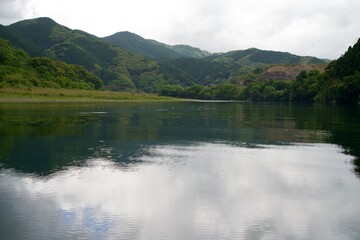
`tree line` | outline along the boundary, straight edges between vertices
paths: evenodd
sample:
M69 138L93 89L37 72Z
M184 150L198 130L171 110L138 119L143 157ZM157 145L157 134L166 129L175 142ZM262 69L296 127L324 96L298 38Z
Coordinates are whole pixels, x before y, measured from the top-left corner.
M323 73L317 70L313 70L308 72L303 71L292 81L269 80L260 82L248 81L243 85L225 83L209 86L203 86L197 85L189 87L183 87L172 85L161 86L160 95L186 98L224 100L240 100L263 101L292 102L329 102L352 103L359 102L360 98L360 39L353 47L349 47L345 54L328 65Z
M330 79L327 70L324 74L317 70L313 70L308 72L303 71L297 76L295 80L291 81L270 80L259 82L252 82L244 86L236 84L225 83L209 86L196 85L188 87L183 87L176 85L165 85L161 87L159 95L183 98L210 100L245 100L271 102L304 102L308 103L315 102L355 102L359 101L360 89L360 74L359 72L341 79Z

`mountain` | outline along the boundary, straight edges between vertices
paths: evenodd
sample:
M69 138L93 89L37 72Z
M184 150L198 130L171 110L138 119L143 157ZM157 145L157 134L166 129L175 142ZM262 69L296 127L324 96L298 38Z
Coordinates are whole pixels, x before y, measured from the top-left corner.
M332 62L326 67L325 72L319 82L321 88L315 100L324 101L330 101L352 103L356 103L360 101L360 37L357 42L354 46L350 46L346 52L338 59Z
M68 64L61 61L53 60L46 57L38 57L32 58L26 53L23 50L12 47L9 42L0 38L0 87L36 87L59 88L91 89L99 89L103 88L103 81L93 74L89 72L82 66Z
M360 72L360 37L357 42L354 46L350 46L346 52L338 59L334 61L329 64L326 70L327 70L328 75L334 78L342 79L356 74Z
M180 57L187 58L201 58L206 57L211 55L213 54L207 51L199 49L201 48L196 48L191 46L182 44L174 45L169 45L153 40L148 39L148 41L152 42L153 44L162 46L166 48L170 49L179 54Z
M151 41L149 41L136 34L128 32L119 32L115 34L102 39L105 41L125 49L129 51L141 54L153 59L166 58L177 58L182 56L174 51L166 47L159 44L155 44Z
M166 65L180 69L193 78L198 83L202 85L207 85L216 84L224 82L241 83L251 80L263 81L272 79L275 80L294 80L299 73L303 70L307 70L314 68L323 71L326 61L313 57L302 57L285 52L280 52L261 50L254 48L245 50L233 51L221 54L215 54L199 59L182 58L176 59L162 59L161 62ZM275 66L279 66L278 70L272 69L268 69Z
M247 65L251 66L255 64L255 65L259 65L264 64L262 65L273 64L325 64L326 61L313 57L303 57L292 54L291 53L275 51L262 50L254 48L252 48L245 50L232 51L222 54L214 55L204 58L209 61L221 62L228 63L234 63L240 65Z
M260 74L256 77L254 81L258 82L270 80L280 80L282 81L293 80L303 71L309 72L312 71L317 70L324 73L325 65L317 65L303 64L299 64L297 65L280 65L272 67L271 67Z
M232 70L232 66L228 64L217 62L211 62L200 59L190 58L179 58L175 59L163 59L161 62L165 65L169 66L173 68L180 69L189 76L193 79L199 84L205 86L209 85L218 84L228 80L231 74Z
M39 56L46 56L56 60L60 60L72 64L81 65L104 81L105 85L108 89L125 91L138 89L149 92L157 91L160 85L167 84L190 85L194 83L180 71L176 69L170 69L166 66L162 66L157 62L139 54L136 54L110 44L97 37L82 31L70 29L57 23L49 18L36 18L38 19L25 20L6 26L0 26L0 37L10 41L12 45L22 49L34 57ZM163 68L167 71L162 72Z
M49 18L38 18L19 22L6 26L0 25L0 36L10 42L14 47L23 49L33 57L46 57L68 63L82 66L102 80L106 89L125 91L141 90L147 92L159 92L162 85L177 85L185 87L197 84L205 86L224 83L243 84L259 79L263 80L272 79L282 79L282 72L274 76L274 72L263 74L262 78L258 78L262 73L279 64L284 68L294 65L304 65L326 64L326 61L312 57L302 57L284 52L267 51L254 48L219 54L214 54L186 45L169 45L152 40L145 39L135 34L128 32L120 32L105 38L99 38L83 31L70 29L57 23ZM295 77L293 73L286 78L290 80ZM287 72L294 72L288 68Z
M107 37L102 39L107 42L128 50L129 51L141 54L153 59L162 59L167 58L171 59L184 57L189 58L200 58L211 55L209 52L196 48L186 45L168 45L154 40L146 39L140 36L130 32L124 31L126 32L119 32Z

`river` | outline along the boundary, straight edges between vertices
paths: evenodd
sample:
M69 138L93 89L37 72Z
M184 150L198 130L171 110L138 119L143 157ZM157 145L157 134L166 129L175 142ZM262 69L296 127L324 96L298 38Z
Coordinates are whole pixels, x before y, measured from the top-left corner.
M117 103L0 103L0 239L206 239L353 239L360 240L360 110L359 106L265 104L228 102L121 102Z

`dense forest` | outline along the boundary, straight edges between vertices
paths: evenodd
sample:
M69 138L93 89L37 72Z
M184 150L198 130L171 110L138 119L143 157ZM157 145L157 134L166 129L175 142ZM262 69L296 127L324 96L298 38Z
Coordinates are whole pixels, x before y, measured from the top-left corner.
M6 39L15 47L22 49L33 57L43 56L73 64L81 65L101 79L107 89L118 91L133 91L137 89L148 92L154 92L160 85L167 84L176 84L184 86L193 84L192 80L178 73L180 71L171 69L166 66L162 66L157 62L139 54L133 53L121 48L112 45L90 34L77 30L73 30L58 24L50 18L39 18L38 19L26 20L15 23L8 26L0 26L0 37Z
M84 67L77 65L73 65L58 61L45 57L39 57L31 58L27 53L20 49L13 48L7 41L0 39L0 87L35 87L58 88L90 89L92 90L101 89L104 87L103 81L88 71Z
M360 86L360 43L358 42L337 60L331 62L313 57L302 57L284 52L266 51L254 48L214 54L186 45L169 45L143 38L135 34L127 32L120 32L105 38L100 38L79 30L72 30L48 18L40 18L18 22L7 26L0 25L0 87L45 87L60 88L105 89L116 91L139 91L183 98L229 100L313 102L359 102Z
M294 80L285 81L281 80L249 81L245 84L241 85L237 84L219 84L212 86L201 86L199 85L185 88L178 86L163 86L161 90L161 95L190 98L207 99L242 100L262 101L305 102L341 102L345 103L358 102L360 94L360 39L353 47L349 47L348 51L337 60L333 61L326 67L324 72L320 72L319 70L301 71Z
M168 85L161 88L160 95L169 96L185 98L223 100L243 100L260 101L283 102L305 102L309 103L314 102L340 102L345 103L358 102L360 95L360 74L359 70L355 70L352 74L345 76L334 74L334 67L339 64L336 61L327 67L324 74L317 70L313 70L309 72L303 71L298 75L294 81L269 80L258 82L252 82L246 85L242 85L225 83L208 86L195 85L190 87L183 87L176 85Z

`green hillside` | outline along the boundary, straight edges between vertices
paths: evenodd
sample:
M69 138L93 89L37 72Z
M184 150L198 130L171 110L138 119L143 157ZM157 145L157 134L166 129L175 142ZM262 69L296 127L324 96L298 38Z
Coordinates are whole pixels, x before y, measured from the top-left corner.
M249 48L251 49L243 50L233 51L222 54L214 55L207 57L206 60L210 61L232 63L241 64L245 64L247 65L251 63L260 64L321 64L326 63L325 61L314 57L303 57L292 54L285 52L262 50L254 48Z
M159 93L170 96L207 99L228 99L262 101L287 101L308 102L315 101L357 102L359 97L360 47L359 42L352 47L339 59L330 63L324 73L324 69L328 62L314 57L303 57L284 52L267 51L254 48L218 54L212 54L187 45L176 45L172 46L152 40L148 40L129 32L118 33L103 39L79 30L73 30L58 24L50 18L39 18L19 22L6 26L0 25L0 37L10 42L1 41L0 69L1 86L35 86L55 88L65 88L106 89L118 91L139 91Z
M36 87L59 88L86 89L99 89L103 88L103 82L93 74L87 71L84 67L76 65L72 65L45 57L38 57L32 58L22 50L13 48L8 41L6 41L0 38L0 87Z
M102 39L105 41L132 52L138 53L154 59L167 58L177 58L183 56L176 52L162 45L156 44L141 37L133 33L127 32L120 32L104 38Z
M257 80L260 75L271 67L281 65L283 69L289 66L290 70L293 65L300 65L305 69L310 65L325 65L326 61L312 57L302 57L284 52L266 51L253 48L251 49L235 51L222 54L215 54L199 59L184 58L174 59L164 59L160 61L165 64L180 69L193 78L198 84L205 85L216 84L225 82L240 83L248 82L252 80ZM295 74L289 75L290 77L285 78L281 74L277 75L273 73L269 79L261 78L263 80L279 80L283 79L290 80L294 80L296 76Z
M162 59L187 58L200 58L205 57L211 55L211 53L202 50L198 48L193 47L186 45L168 45L154 40L146 39L140 36L130 32L124 31L126 32L119 32L110 36L103 38L106 42L112 43L117 46L125 49L129 51L141 54L153 59Z
M184 86L193 84L191 79L185 78L180 74L173 75L170 70L165 74L160 70L163 68L160 64L142 55L133 53L105 42L101 39L87 33L77 30L73 30L58 24L51 19L47 18L37 18L39 19L26 20L7 26L0 27L0 36L8 40L16 47L23 49L32 56L46 56L57 60L61 60L69 63L83 66L90 71L103 80L106 87L111 90L129 91L137 89L149 92L157 91L162 84L176 84Z
M263 64L268 62L285 63L289 60L292 65L287 64L283 65L269 65L268 69L260 74L255 78L249 79L241 85L234 83L222 83L210 86L204 86L198 85L184 88L177 86L166 86L161 89L161 95L203 99L224 99L272 102L315 102L359 103L360 99L360 38L355 45L349 48L345 54L337 60L331 62L324 70L324 64L316 65L312 65L308 63L318 63L318 60L310 57L303 58L293 55L285 53L276 53L272 55L273 52L266 51L262 58L255 58ZM215 62L225 64L229 66L236 66L239 60L241 61L245 58L255 60L254 54L247 54L255 51L251 48L247 53L243 51L234 52L218 56L212 56L206 59L211 63ZM185 69L190 67L183 64ZM295 78L292 81L289 77ZM267 59L266 54L270 54Z
M183 57L192 58L201 58L206 57L211 55L211 53L207 51L202 50L198 48L192 47L193 46L178 44L180 45L173 45L167 46L171 49L179 54Z
M328 65L323 76L319 81L320 89L316 99L322 101L352 102L360 101L360 37L356 44L352 47L350 46L346 52L339 59L332 62Z
M228 80L232 71L232 65L228 64L216 62L211 62L205 61L201 59L189 58L178 58L176 59L166 59L162 60L163 63L174 68L180 69L193 79L197 83L204 86L221 83Z

